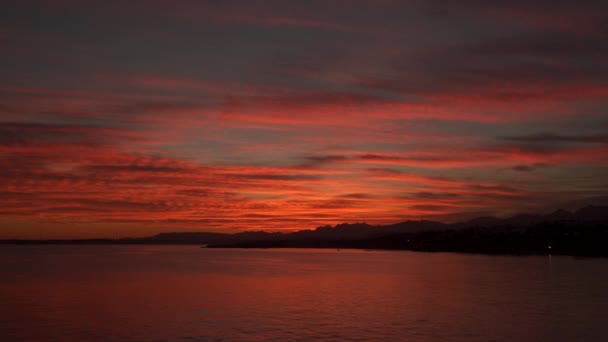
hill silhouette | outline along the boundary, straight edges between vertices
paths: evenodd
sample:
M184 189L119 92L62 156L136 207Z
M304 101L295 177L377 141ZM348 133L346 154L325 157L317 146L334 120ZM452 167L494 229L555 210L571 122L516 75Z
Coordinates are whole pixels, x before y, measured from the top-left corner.
M208 247L235 248L268 248L285 247L308 248L350 248L456 252L492 254L559 254L581 256L597 256L608 257L608 207L587 206L572 213L561 209L547 215L533 214L522 214L503 219L491 217L481 217L469 221L450 224L431 221L407 221L390 225L372 226L365 223L345 224L318 227L314 230L308 230L274 236L270 239L253 240L212 245Z
M583 256L608 256L608 207L588 206L572 212L561 209L547 215L533 214L520 214L508 218L480 217L469 221L448 224L434 221L408 221L386 225L370 225L366 223L345 223L332 226L327 225L308 230L304 230L288 233L275 233L260 231L249 231L231 234L206 232L183 232L161 233L150 237L115 239L26 240L0 240L0 243L27 244L41 243L52 244L192 244L205 245L211 248L275 248L280 247L389 249L423 251L440 251L495 254L561 254Z

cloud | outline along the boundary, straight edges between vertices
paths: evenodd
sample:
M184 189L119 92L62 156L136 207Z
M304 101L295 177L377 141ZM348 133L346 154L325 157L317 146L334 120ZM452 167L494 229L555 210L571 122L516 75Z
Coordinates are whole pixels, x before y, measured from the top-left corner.
M352 193L348 194L345 194L337 196L338 198L353 199L367 199L372 198L374 197L370 194L364 193Z
M447 210L449 210L453 208L448 206L434 205L414 205L410 208L424 212L444 212Z
M427 199L447 199L451 200L454 199L458 199L461 195L457 193L437 193L422 191L413 194L414 198Z
M309 156L305 157L306 159L315 164L322 164L336 162L341 162L346 161L350 158L346 156L334 155L326 155L322 156Z
M505 24L521 26L533 29L553 30L559 32L576 33L582 35L598 34L605 25L600 14L608 9L604 1L587 1L584 7L574 1L567 0L555 1L538 1L530 2L517 0L508 2L468 0L455 3L448 3L440 1L429 1L430 7L445 15L445 13L464 15L468 15L472 13L487 15L502 20Z
M604 144L608 143L608 135L564 135L548 132L542 133L519 136L513 136L499 137L500 140L529 143L595 143Z
M536 168L536 167L528 165L516 165L511 168L512 170L520 172L531 172L537 169Z
M0 42L4 48L0 65L0 180L3 202L0 218L114 225L121 223L143 226L160 222L172 229L208 229L229 231L252 229L297 229L338 222L364 220L376 225L419 216L452 217L461 213L503 213L544 203L601 195L606 191L603 176L607 171L608 136L600 130L606 126L607 89L605 2L576 3L571 1L374 1L316 0L288 3L276 0L255 4L241 0L222 2L166 1L89 3L70 0L14 2L4 6ZM533 172L549 164L549 172Z

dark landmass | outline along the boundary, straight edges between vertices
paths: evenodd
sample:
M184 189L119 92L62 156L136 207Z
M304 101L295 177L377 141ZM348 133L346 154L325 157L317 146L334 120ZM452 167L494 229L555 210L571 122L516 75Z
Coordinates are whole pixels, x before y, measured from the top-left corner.
M283 235L280 233L270 233L259 231L261 232L244 232L233 234L206 232L178 232L160 233L154 236L134 238L100 239L63 239L41 240L30 240L10 239L0 240L0 244L95 244L187 244L202 245L213 244L234 243L248 241L265 240L275 235Z
M205 232L177 233L162 233L151 237L115 239L39 240L0 240L0 243L23 244L189 244L206 245L210 248L349 248L424 251L433 252L455 252L493 254L516 254L525 255L544 254L571 255L585 257L608 257L608 207L589 206L573 212L559 210L549 215L523 214L504 219L488 217L477 218L470 221L450 224L431 221L407 221L395 224L373 226L365 223L343 224L319 227L313 230L305 230L289 233L272 233L261 231L230 234Z

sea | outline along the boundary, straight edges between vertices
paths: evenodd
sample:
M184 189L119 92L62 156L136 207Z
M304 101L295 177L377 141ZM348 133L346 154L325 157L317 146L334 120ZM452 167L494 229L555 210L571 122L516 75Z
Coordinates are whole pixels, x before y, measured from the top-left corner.
M191 245L0 245L0 341L480 341L608 341L608 259L581 259L565 256L498 256L398 251L331 249L209 249Z

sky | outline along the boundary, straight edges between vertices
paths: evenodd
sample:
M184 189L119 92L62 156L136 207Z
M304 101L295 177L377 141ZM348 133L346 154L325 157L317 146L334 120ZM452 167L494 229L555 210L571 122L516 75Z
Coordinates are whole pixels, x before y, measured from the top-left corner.
M515 0L507 1L370 0L242 1L139 1L5 0L0 20L0 238L61 238L143 236L165 231L199 231L236 232L246 230L289 231L345 222L391 223L424 219L452 222L480 216L506 216L522 212L538 212L608 203L608 1Z

